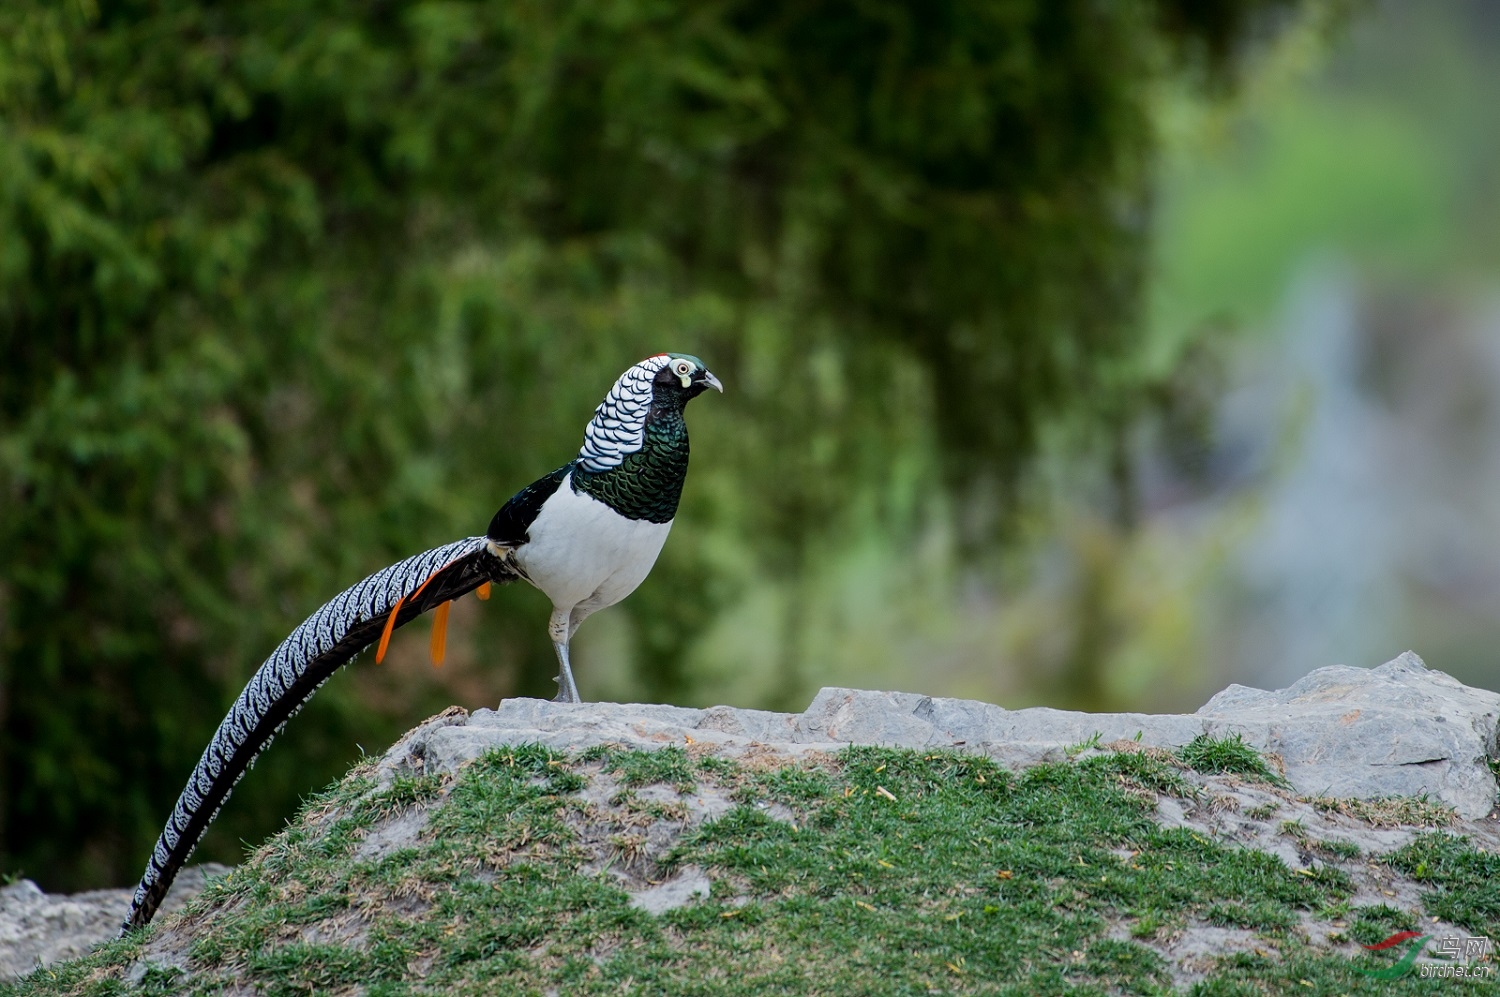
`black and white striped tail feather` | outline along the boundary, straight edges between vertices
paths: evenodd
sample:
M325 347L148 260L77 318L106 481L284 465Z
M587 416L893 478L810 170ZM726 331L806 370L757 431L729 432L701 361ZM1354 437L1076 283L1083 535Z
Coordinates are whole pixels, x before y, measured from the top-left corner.
M155 846L122 927L122 935L150 922L176 875L236 785L260 753L332 674L380 637L393 606L402 601L394 626L399 627L422 613L488 582L505 583L517 577L513 567L490 551L485 537L471 537L407 558L360 581L329 601L294 630L251 678L220 725L183 790Z

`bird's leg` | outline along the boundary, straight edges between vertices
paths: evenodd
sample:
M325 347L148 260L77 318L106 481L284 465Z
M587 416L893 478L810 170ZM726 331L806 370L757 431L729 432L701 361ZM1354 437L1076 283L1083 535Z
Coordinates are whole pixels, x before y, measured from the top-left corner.
M577 703L581 702L571 669L569 657L569 640L573 629L568 625L572 607L564 609L555 609L549 622L549 632L559 664L559 674L556 680L559 686L554 702Z
M554 702L580 703L581 701L572 673L569 660L569 645L565 642L555 642L554 647L560 666L560 673L556 680L559 685L559 689Z

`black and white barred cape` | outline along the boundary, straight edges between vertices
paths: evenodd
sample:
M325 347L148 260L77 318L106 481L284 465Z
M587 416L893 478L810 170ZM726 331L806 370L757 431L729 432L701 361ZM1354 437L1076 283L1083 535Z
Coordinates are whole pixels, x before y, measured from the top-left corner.
M639 451L644 443L646 421L653 399L653 378L670 360L667 354L659 354L634 365L623 373L597 408L585 431L585 442L578 456L579 464L589 472L602 472L618 466L627 455Z
M506 583L518 577L513 566L491 550L485 537L471 537L409 557L358 582L327 603L296 628L254 674L220 725L183 790L149 860L121 930L123 934L150 922L172 882L235 786L257 757L315 692L339 668L381 637L393 607L402 603L393 625L398 627L449 600L459 597L487 582Z

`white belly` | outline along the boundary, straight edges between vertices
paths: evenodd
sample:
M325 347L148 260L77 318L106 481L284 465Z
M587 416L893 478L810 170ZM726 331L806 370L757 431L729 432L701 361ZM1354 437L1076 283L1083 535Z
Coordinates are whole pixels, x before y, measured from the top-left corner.
M515 558L532 583L547 595L559 610L582 605L589 612L615 604L635 590L652 569L672 524L627 519L593 497L573 491L570 473L545 503L527 532L531 540L515 550Z

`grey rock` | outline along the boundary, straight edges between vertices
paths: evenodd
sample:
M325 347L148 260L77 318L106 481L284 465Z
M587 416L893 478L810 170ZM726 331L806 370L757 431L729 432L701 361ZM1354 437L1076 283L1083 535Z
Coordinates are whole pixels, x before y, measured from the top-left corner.
M428 821L429 811L421 808L414 808L402 812L370 828L354 851L354 857L360 861L376 862L397 851L415 846Z
M923 714L931 712L932 698L908 693L868 691L826 687L818 693L804 713L795 719L796 741L804 743L835 742L841 743L916 747L925 746L941 736L938 730Z
M1425 795L1452 806L1466 819L1483 818L1495 804L1495 782L1487 763L1497 752L1500 694L1468 687L1426 665L1411 652L1373 670L1338 666L1316 670L1288 689L1270 692L1231 685L1193 715L1096 714L1041 708L1009 710L990 704L907 693L824 688L801 715L718 707L706 709L615 703L567 704L517 698L463 718L429 721L393 748L381 762L383 771L412 766L414 756L432 771L452 771L495 747L532 742L571 752L605 744L644 749L698 746L734 755L767 750L790 755L835 750L853 744L955 749L985 754L1015 768L1061 759L1091 745L1127 740L1168 749L1179 748L1203 733L1218 737L1240 734L1254 748L1277 755L1290 784L1302 795L1364 798Z
M48 895L30 880L23 880L0 889L0 982L30 973L36 968L83 955L94 946L115 936L129 904L133 889L99 890L67 895ZM183 870L162 905L163 912L175 911L203 889L209 879L229 871L227 867L212 862Z
M1445 674L1428 669L1416 654L1409 652L1373 670L1339 666L1315 670L1287 689L1269 692L1234 685L1215 696L1197 712L1210 734L1240 733L1254 748L1280 756L1289 782L1303 795L1360 798L1427 795L1454 807L1466 820L1484 817L1496 804L1496 783L1487 763L1497 755L1496 730L1500 717L1500 694L1468 687Z

